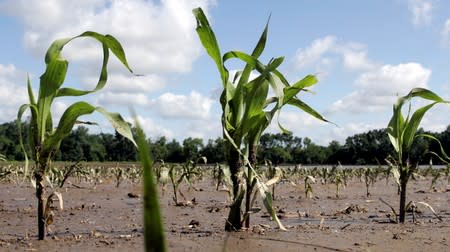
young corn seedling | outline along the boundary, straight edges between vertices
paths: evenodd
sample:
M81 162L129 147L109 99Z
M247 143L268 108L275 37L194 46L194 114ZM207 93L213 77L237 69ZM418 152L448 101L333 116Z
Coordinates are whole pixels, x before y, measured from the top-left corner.
M441 103L449 103L436 94L429 90L421 88L414 88L405 96L399 98L397 102L393 106L393 114L388 125L387 131L391 143L394 148L396 155L389 164L393 167L396 173L394 174L397 180L398 178L400 196L399 217L399 223L405 223L406 203L406 193L408 180L417 168L417 164L410 163L409 154L413 145L414 139L418 137L425 137L436 141L440 144L439 140L432 136L427 134L416 134L421 121L426 112L435 105ZM406 119L403 115L402 108L405 103L410 101L413 97L418 97L431 102L431 103L418 109L411 114L411 105L410 105ZM444 153L441 145L441 152Z
M370 197L371 195L369 191L370 185L374 185L376 181L377 177L376 169L374 168L364 168L364 179L366 190L366 197Z
M90 114L96 111L105 116L116 130L119 133L134 143L131 131L129 126L118 113L111 113L101 107L96 107L84 101L75 102L65 110L56 128L54 128L51 111L52 104L58 97L66 97L81 96L98 91L105 86L107 79L107 65L111 51L123 65L131 72L126 59L125 54L121 45L115 38L110 35L104 35L89 31L71 38L60 39L53 42L47 51L45 58L46 70L40 78L40 84L37 99L35 99L30 80L28 79L28 88L29 104L24 104L19 108L17 121L19 130L19 135L22 136L21 127L21 122L22 116L26 110L30 110L31 116L29 131L29 142L32 152L32 156L35 162L34 177L36 185L36 195L38 202L38 239L43 240L45 236L45 226L46 222L45 213L46 205L45 190L45 177L48 171L52 166L52 162L58 149L63 139L69 135L77 120L81 116ZM82 37L92 38L101 43L103 50L103 62L98 82L96 86L93 90L80 90L68 87L62 87L65 80L68 67L68 62L61 54L63 47L73 40ZM28 158L20 136L21 145L27 162Z
M341 171L337 171L335 174L334 179L334 183L336 187L336 194L335 192L336 198L340 199L338 198L340 198L340 193L341 187L343 184L342 173Z
M272 162L269 160L265 160L265 161L267 168L267 173L266 177L270 180L272 180L274 179L278 181L279 179L283 177L283 172L280 167L276 166L274 166ZM275 187L276 183L273 183L272 186L272 196L274 200L275 198Z
M305 188L305 198L312 198L313 196L313 189L312 184L316 182L315 178L309 175L307 175L304 180Z
M272 206L272 196L266 184L262 182L261 177L255 172L257 152L261 136L265 130L271 123L274 116L279 114L283 105L291 105L300 109L321 120L326 121L319 113L297 98L297 94L318 82L315 76L309 75L291 85L277 69L283 61L283 57L273 58L265 65L258 59L264 50L267 37L268 23L251 55L238 51L229 51L222 56L218 43L206 17L201 8L192 10L197 21L197 26L196 30L202 44L217 66L221 78L223 90L220 100L222 111L222 127L224 138L226 142L226 158L230 168L234 199L225 228L228 231L240 230L242 226L241 217L241 205L245 195L245 213L250 213L251 198L253 187L257 188L269 213L276 222L281 226ZM231 59L237 59L246 64L242 71L238 71L232 77L224 64ZM239 170L244 166L244 184L240 186ZM259 74L254 80L249 78L253 70ZM275 97L269 97L270 87L274 91ZM249 227L250 217L245 220L245 227ZM279 124L281 131L288 132L283 127Z
M184 199L184 196L180 190L179 187L184 180L188 185L189 190L193 187L192 183L192 179L193 179L195 175L201 175L197 168L196 162L190 160L181 166L181 170L176 168L180 168L180 165L171 165L168 172L169 177L172 184L173 192L174 194L173 199L177 207L178 206L185 206L193 203L188 201L182 202L178 201L178 192ZM199 160L206 162L206 158L200 158Z

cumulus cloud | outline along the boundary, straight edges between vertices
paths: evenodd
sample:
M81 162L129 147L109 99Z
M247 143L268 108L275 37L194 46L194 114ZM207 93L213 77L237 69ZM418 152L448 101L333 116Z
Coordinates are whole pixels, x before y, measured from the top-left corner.
M0 116L0 121L11 121L16 119L18 109L21 104L28 103L28 98L26 84L26 74L23 70L17 69L13 64L5 65L0 64L0 100L3 101Z
M137 119L141 127L144 131L146 135L147 138L156 138L161 136L165 136L166 138L170 139L174 138L175 135L172 130L171 130L164 126L157 123L152 119L147 117L137 116ZM134 122L134 118L126 118L126 121L130 122Z
M104 89L106 91L117 93L146 93L146 94L161 90L167 85L166 79L157 74L150 74L141 76L137 76L131 77L121 73L114 73L109 76L108 82ZM97 83L98 78L90 77L86 77L84 82L90 84L83 85L87 88L93 89Z
M168 74L187 72L191 70L192 64L202 51L195 29L196 24L191 12L193 8L201 6L207 14L209 7L214 4L215 0L163 0L159 1L137 0L68 0L64 1L54 0L43 1L37 0L6 0L0 3L0 12L17 17L24 23L24 46L37 57L42 58L51 42L58 38L71 37L88 30L111 34L121 42L125 50L128 61L135 73L145 75L141 77L133 76L124 69L113 55L110 56L109 75L108 84L105 91L110 92L99 99L103 102L113 104L124 104L134 98L139 105L145 105L148 101L144 96L161 89L166 86ZM74 77L83 76L75 82L81 82L81 87L94 87L97 82L102 56L101 44L93 40L81 38L73 41L64 48L63 55L77 68L69 68L69 71L76 71Z
M179 132L180 136L179 137L183 139L188 137L192 137L201 138L205 140L209 139L213 139L218 137L222 137L222 126L220 120L220 114L213 116L213 117L201 120L194 120L187 124L186 131Z
M335 127L333 128L329 131L329 135L330 139L338 141L342 143L345 143L345 139L349 136L351 136L357 134L366 132L370 130L385 128L387 126L384 124L374 124L358 122L356 123L354 122L350 122L346 124L339 127Z
M98 95L98 104L103 106L114 105L118 105L131 106L129 105L138 106L145 106L149 104L149 99L145 94L129 93L119 93L107 92L103 92Z
M445 47L446 45L447 47L449 43L450 29L450 19L447 19L441 32L441 45Z
M355 82L357 90L337 101L333 103L329 111L330 113L345 112L357 113L382 111L384 109L392 105L397 96L404 95L410 90L415 87L419 87L428 88L428 81L431 75L431 70L424 67L418 63L411 62L397 65L384 65L380 67L361 74Z
M361 71L373 69L377 64L368 59L367 53L367 48L365 45L358 43L351 42L337 48L337 51L342 54L344 68L351 71Z
M297 50L295 57L295 63L298 68L302 68L309 65L316 63L320 60L323 54L324 54L333 48L336 42L336 38L333 36L326 36L326 37L314 40L310 46L304 49Z
M151 101L151 107L157 111L159 115L165 118L172 118L195 119L205 119L210 116L210 112L213 102L213 100L208 97L204 96L199 93L195 91L191 91L189 95L181 95L170 93L165 93L155 99Z
M414 25L422 25L422 24L426 25L430 23L432 18L433 3L432 0L408 0L408 8L412 15L412 21Z
M358 71L372 69L376 64L368 59L367 54L367 47L361 43L351 42L339 42L335 36L330 35L325 37L314 40L309 47L303 49L298 49L294 57L295 68L300 69L311 66L315 66L316 69L320 70L325 67L332 65L335 60L342 60L343 67L350 71Z
M134 0L96 0L92 1L82 0L69 0L65 1L53 0L46 1L32 0L13 0L3 2L0 6L1 11L21 18L25 26L25 33L24 37L25 45L37 55L42 56L50 43L57 38L77 35L86 30L93 30L103 33L113 34L123 43L130 61L139 72L158 71L183 72L190 70L192 61L200 54L200 46L194 30L196 21L192 18L191 9L201 5L206 11L211 4L209 0L168 0L156 1ZM75 59L88 59L99 53L97 49L92 50L93 44L89 44L88 48L79 48L75 46L66 53Z

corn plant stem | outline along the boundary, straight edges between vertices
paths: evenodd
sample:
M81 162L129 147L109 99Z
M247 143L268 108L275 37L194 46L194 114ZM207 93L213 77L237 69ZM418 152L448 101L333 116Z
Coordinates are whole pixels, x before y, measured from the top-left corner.
M44 214L45 210L45 194L44 177L44 173L39 169L35 172L36 188L36 195L38 202L38 240L44 240L45 238L45 218Z
M239 187L239 175L238 175L240 168L241 170L242 163L240 159L240 153L230 147L230 151L229 154L230 156L228 161L230 169L232 183L233 185L233 193L235 199L238 193Z
M251 201L253 186L252 187L253 181L253 172L251 168L251 167L247 167L248 171L247 174L248 174L246 182L246 200L245 209L246 213L250 212L251 205ZM257 145L250 145L249 157L249 161L252 167L257 167L256 166L257 162ZM245 228L249 228L250 226L250 214L247 214L247 218L245 220Z
M402 173L402 175L400 179L400 197L399 216L399 223L403 223L405 222L406 208L406 191L407 187L408 177L405 173Z
M253 176L252 171L249 167L248 170L248 177L246 181L247 186L246 189L246 197L245 208L245 212L248 213L250 212L250 207L252 192L252 181L251 181ZM247 216L245 220L245 228L249 228L250 224L250 214L247 214Z

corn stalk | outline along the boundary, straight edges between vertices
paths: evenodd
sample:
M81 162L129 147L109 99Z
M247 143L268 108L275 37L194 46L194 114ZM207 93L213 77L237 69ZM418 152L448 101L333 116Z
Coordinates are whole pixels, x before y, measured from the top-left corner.
M103 115L119 133L134 143L133 137L129 126L123 119L120 114L109 112L101 107L95 107L88 103L83 101L79 101L74 103L67 108L63 114L56 128L54 128L51 111L51 107L55 99L60 97L75 96L81 96L99 91L105 86L107 79L107 66L110 52L112 52L127 69L132 72L127 62L124 51L121 45L115 38L110 35L104 35L94 32L89 31L71 38L60 39L53 42L47 51L45 58L46 70L40 78L40 85L37 100L35 99L29 77L27 83L28 89L29 103L21 105L19 109L17 121L19 130L19 135L22 136L21 129L21 122L22 116L25 111L30 110L31 114L31 118L29 130L29 143L32 150L32 154L35 164L34 177L36 184L36 196L38 200L38 239L42 241L45 237L45 188L44 179L49 168L50 168L55 155L63 139L69 135L78 118L84 115L90 114L96 111ZM96 86L93 90L82 90L66 87L62 87L65 79L68 67L68 61L62 57L61 52L64 46L73 40L81 37L87 37L92 38L101 43L103 50L103 62L98 82ZM28 159L21 137L20 138L21 144L27 163Z

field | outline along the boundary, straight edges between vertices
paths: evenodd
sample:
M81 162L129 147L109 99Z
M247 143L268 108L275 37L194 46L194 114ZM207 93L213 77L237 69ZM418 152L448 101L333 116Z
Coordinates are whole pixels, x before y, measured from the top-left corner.
M432 175L418 176L408 184L408 201L425 202L431 205L441 220L428 208L418 203L408 214L406 223L402 225L392 223L395 218L388 204L398 209L397 185L392 177L377 176L369 186L370 196L366 196L366 185L363 178L355 172L346 178L346 186L343 182L337 195L335 180L331 178L326 182L317 174L315 183L311 183L312 195L305 196L304 181L301 172L285 174L283 179L276 184L274 204L280 219L289 231L280 231L267 215L259 199L255 204L263 209L251 215L251 229L228 233L223 230L229 208L230 200L223 184L217 190L211 167L200 176L192 179L193 185L189 190L188 183L181 183L178 207L174 204L172 187L169 182L163 192L160 184L160 199L169 251L379 251L450 251L450 191L445 177L440 177L432 184ZM0 251L143 251L142 196L137 164L110 164L94 176L92 167L90 177L75 174L67 179L61 190L64 201L64 210L54 210L54 223L49 226L48 235L45 241L37 241L37 220L35 190L28 181L22 182L19 176L13 175L5 176L0 184ZM120 170L124 172L116 176Z

